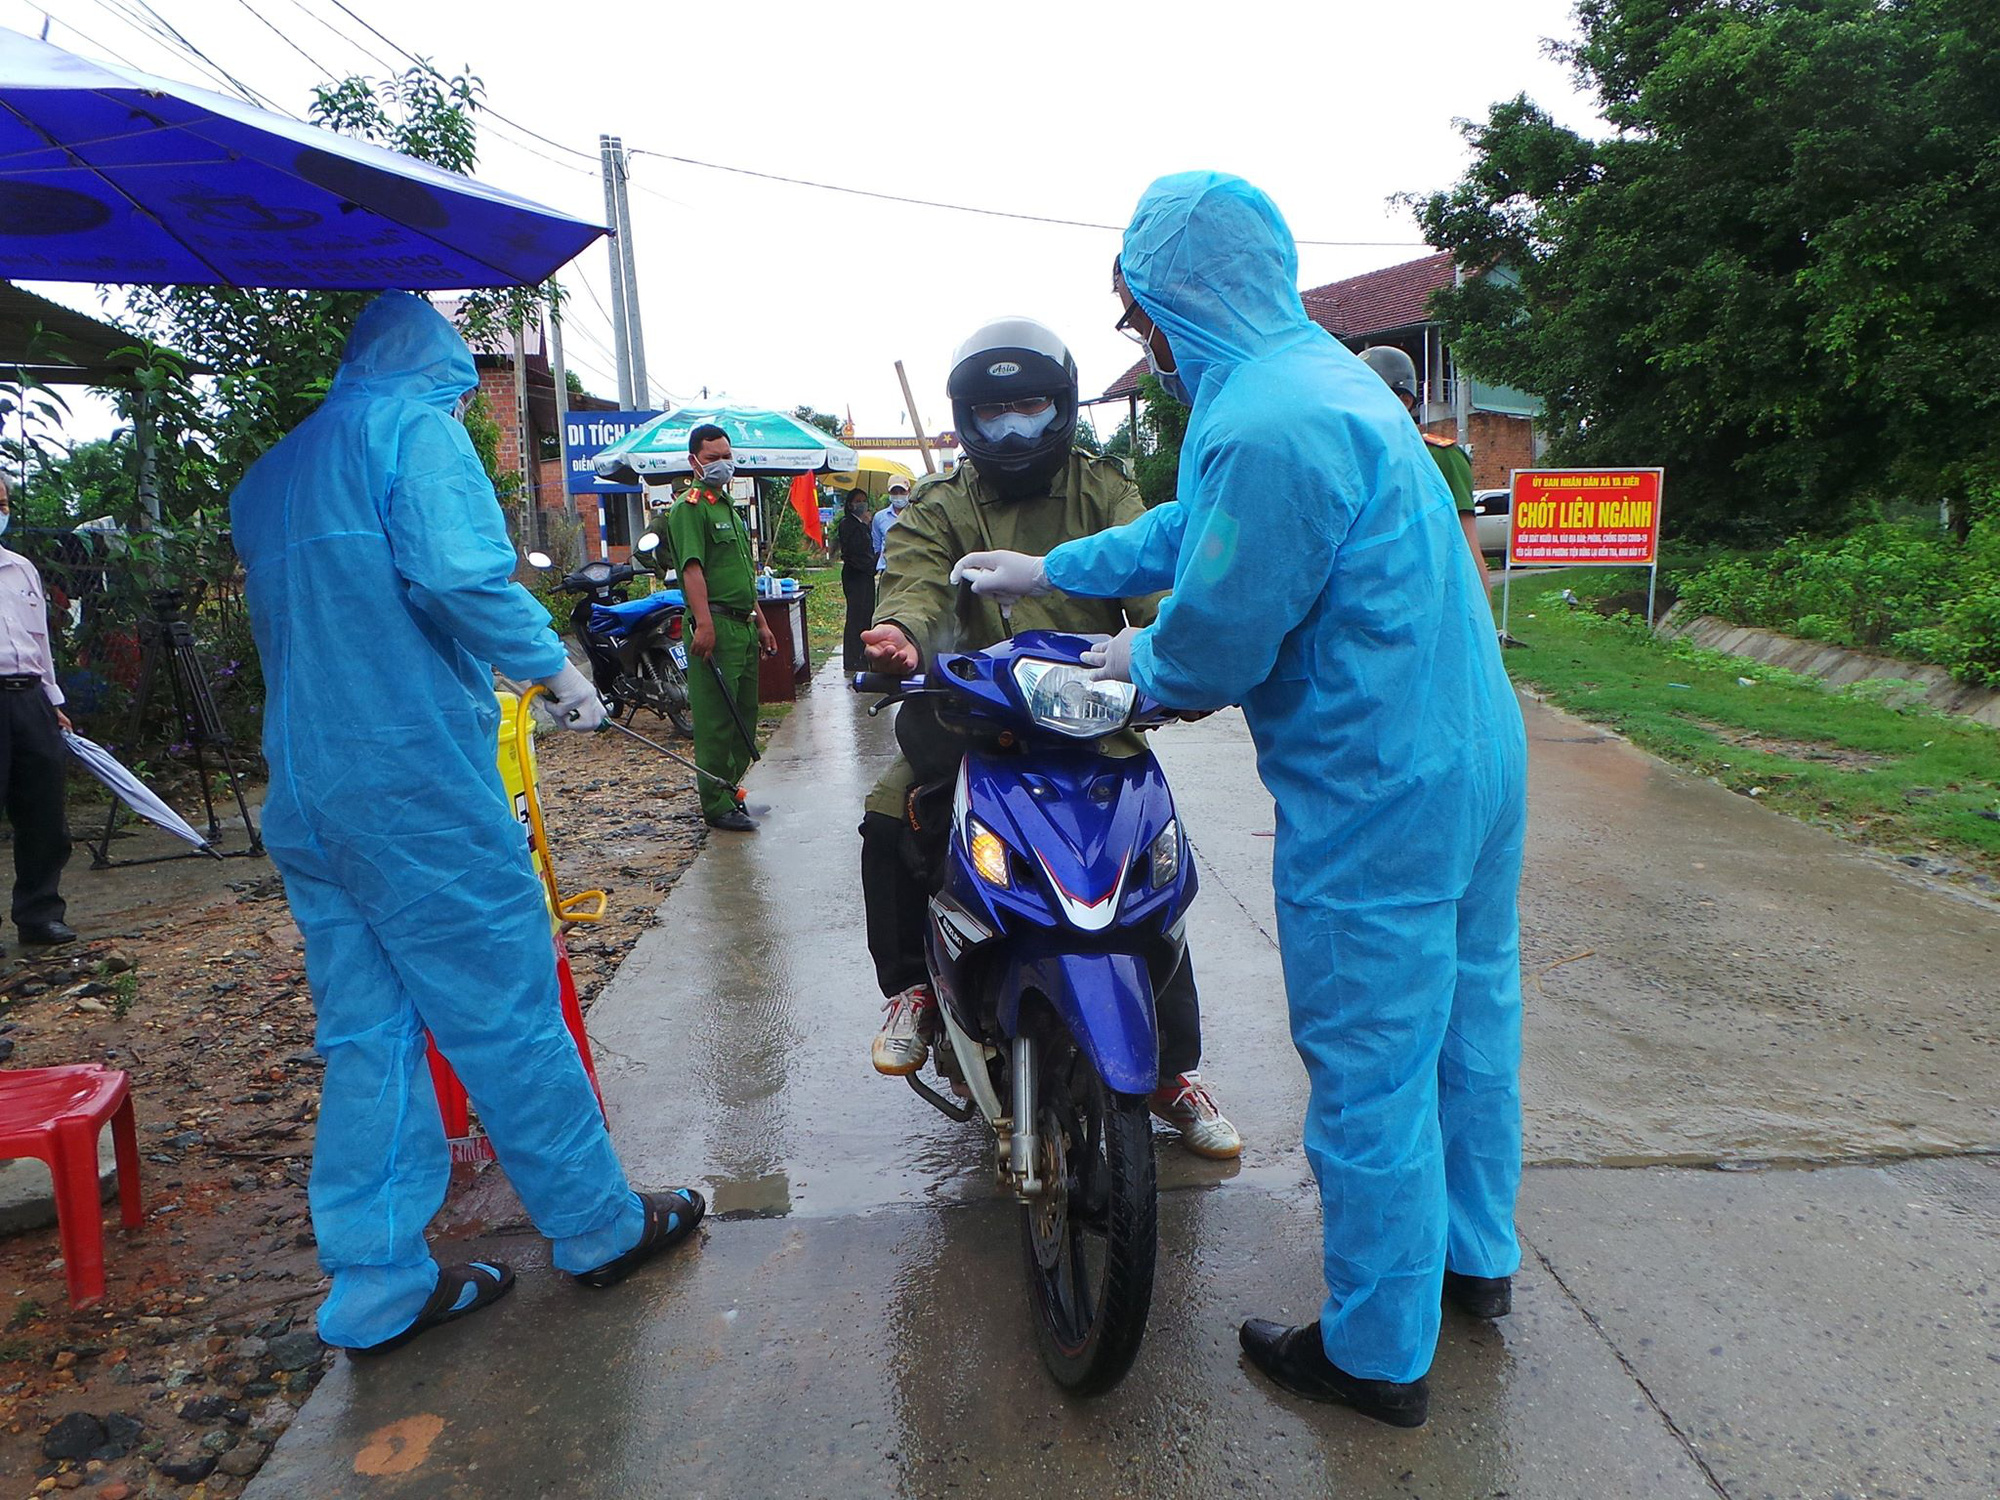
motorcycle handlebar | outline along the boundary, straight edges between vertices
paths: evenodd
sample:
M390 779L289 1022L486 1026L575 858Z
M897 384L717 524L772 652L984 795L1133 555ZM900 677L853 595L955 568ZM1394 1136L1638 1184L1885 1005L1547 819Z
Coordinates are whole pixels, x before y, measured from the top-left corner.
M850 685L853 692L886 695L901 695L910 690L912 680L884 673L874 672L861 672L853 675Z

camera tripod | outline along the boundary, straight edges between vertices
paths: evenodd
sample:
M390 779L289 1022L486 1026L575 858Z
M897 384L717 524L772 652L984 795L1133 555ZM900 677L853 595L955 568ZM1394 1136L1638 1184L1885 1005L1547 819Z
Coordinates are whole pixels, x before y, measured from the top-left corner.
M240 774L231 751L233 740L221 718L199 658L193 629L182 613L183 598L178 592L165 592L152 598L153 616L139 625L142 650L136 697L126 744L137 745L156 691L163 676L172 697L173 720L193 754L207 820L206 835L212 843L222 836L206 753L212 748L226 776L249 841L245 848L233 850L190 850L175 854L112 861L108 852L121 804L114 796L100 839L91 846L92 868L138 865L212 854L228 857L262 856L263 844L244 797Z

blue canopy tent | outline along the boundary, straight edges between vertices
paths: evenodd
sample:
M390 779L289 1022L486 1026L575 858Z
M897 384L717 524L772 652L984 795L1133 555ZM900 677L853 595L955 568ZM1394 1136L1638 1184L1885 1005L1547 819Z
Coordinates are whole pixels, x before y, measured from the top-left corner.
M82 58L57 47L0 28L0 279L346 290L479 288L538 283L607 231L458 174L185 84Z

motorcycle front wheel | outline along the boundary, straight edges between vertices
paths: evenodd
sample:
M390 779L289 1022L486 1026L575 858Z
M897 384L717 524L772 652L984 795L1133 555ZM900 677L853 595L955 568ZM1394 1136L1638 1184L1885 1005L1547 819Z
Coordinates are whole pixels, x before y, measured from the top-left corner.
M1065 1036L1041 1046L1037 1131L1044 1193L1023 1208L1023 1234L1038 1344L1044 1362L1059 1384L1076 1394L1097 1394L1117 1384L1136 1359L1149 1314L1157 1249L1157 1180L1146 1100L1109 1091L1087 1058Z
M668 720L680 734L691 736L693 732L686 674L665 645L647 647L640 655L636 667L636 675L643 693L642 704Z

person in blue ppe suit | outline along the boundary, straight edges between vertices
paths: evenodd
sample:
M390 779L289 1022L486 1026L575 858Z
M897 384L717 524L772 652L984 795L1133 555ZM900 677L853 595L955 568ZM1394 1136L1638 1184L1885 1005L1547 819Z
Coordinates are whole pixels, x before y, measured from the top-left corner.
M1121 529L1066 543L1041 560L1011 553L968 556L957 571L984 595L1017 598L1048 588L1105 597L1172 588L1153 625L1111 637L1095 664L1169 706L1192 711L1242 704L1278 818L1273 874L1293 1036L1310 1078L1305 1147L1321 1190L1328 1295L1317 1325L1246 1321L1240 1338L1249 1360L1288 1389L1406 1427L1423 1423L1443 1297L1489 1318L1508 1311L1519 1254L1512 1218L1520 1171L1518 885L1525 817L1525 735L1517 702L1503 673L1486 595L1471 566L1449 490L1407 415L1371 370L1310 321L1297 294L1295 242L1274 204L1241 178L1196 172L1160 179L1145 193L1126 232L1116 278L1131 331L1169 392L1193 407L1181 451L1177 498Z
M482 1261L439 1267L423 1233L443 1201L451 1163L425 1057L427 1029L464 1084L527 1211L554 1244L553 1262L589 1285L607 1285L691 1234L706 1206L693 1191L638 1195L627 1183L576 1049L561 1020L550 917L497 769L493 669L548 688L559 720L581 730L601 725L604 707L550 629L546 611L510 577L516 564L492 487L456 412L478 383L473 357L449 322L420 298L392 291L361 312L323 405L252 467L231 498L231 521L267 688L265 840L302 933L325 1071L309 1197L320 1258L332 1285L318 1318L322 1338L357 1353L378 1353L498 1299L513 1283L507 1267Z

